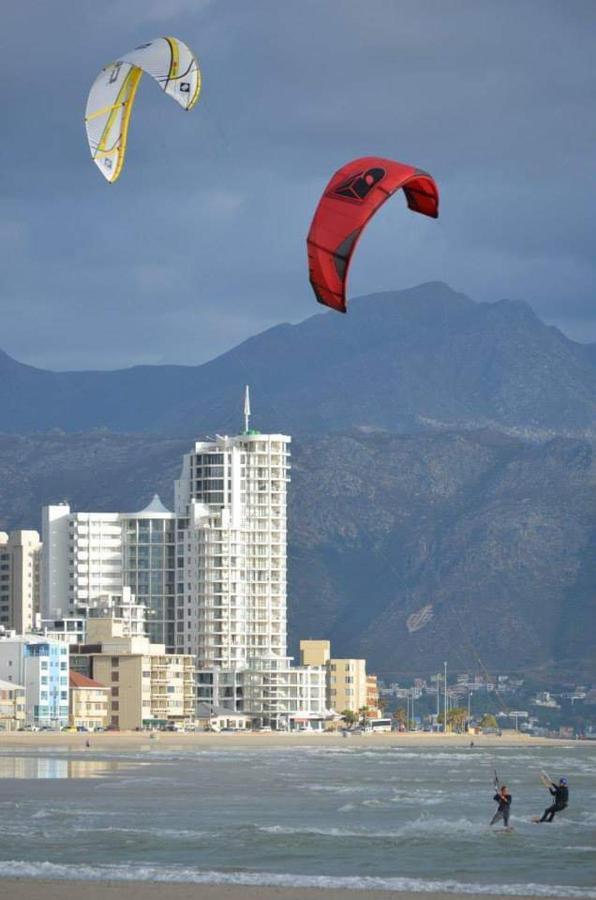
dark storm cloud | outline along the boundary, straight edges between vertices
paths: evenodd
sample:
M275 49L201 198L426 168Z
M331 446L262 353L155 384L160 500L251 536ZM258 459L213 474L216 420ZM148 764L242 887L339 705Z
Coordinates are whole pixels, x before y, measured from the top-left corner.
M57 2L15 5L4 14L0 59L3 120L11 132L0 146L2 201L0 217L0 346L24 361L56 368L110 367L141 362L199 362L277 321L297 321L317 310L306 278L304 236L320 192L334 168L356 155L378 153L422 165L437 177L443 194L439 223L410 215L398 199L386 205L363 240L352 269L351 295L440 279L482 301L510 297L528 300L541 315L578 339L595 339L594 182L596 8L592 2L407 2L335 0L190 0L109 2L102 4ZM204 93L196 109L186 116L147 82L142 84L132 124L127 165L117 185L107 185L89 160L82 120L87 91L99 68L118 54L161 32L184 37L199 55L204 73Z

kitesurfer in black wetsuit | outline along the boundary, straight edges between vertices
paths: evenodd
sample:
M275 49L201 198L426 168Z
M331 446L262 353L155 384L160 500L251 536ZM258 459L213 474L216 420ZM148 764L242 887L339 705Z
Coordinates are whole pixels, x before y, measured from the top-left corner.
M501 819L505 828L508 827L512 796L507 789L506 785L502 785L494 796L494 801L498 803L498 808L490 823L491 826Z
M569 792L568 783L566 778L561 778L558 785L552 782L549 791L554 798L553 804L546 809L538 823L547 822L552 822L556 812L560 812L567 807L569 799Z

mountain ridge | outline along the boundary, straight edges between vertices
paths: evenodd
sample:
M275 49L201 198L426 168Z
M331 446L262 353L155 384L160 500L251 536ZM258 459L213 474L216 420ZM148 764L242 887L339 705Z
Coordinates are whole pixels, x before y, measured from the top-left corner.
M502 300L483 305L437 281L398 292L386 292L352 300L347 317L319 312L300 323L275 325L200 366L139 366L108 372L52 372L23 365L0 353L0 407L3 411L1 430L15 433L58 428L71 432L102 428L125 432L135 431L192 435L202 427L232 430L240 422L241 385L250 383L264 429L317 434L360 427L405 432L435 427L480 428L515 428L540 434L593 432L595 419L596 354L589 345L578 344L542 322L523 301Z

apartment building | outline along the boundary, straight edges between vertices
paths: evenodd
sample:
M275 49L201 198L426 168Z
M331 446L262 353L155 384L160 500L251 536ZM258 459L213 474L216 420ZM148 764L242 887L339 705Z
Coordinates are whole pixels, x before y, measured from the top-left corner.
M18 530L10 533L0 532L0 624L8 630L13 630L20 634L28 633L38 623L40 608L40 575L42 546L38 532L31 530Z
M21 729L25 724L25 687L5 680L0 680L0 732L15 731Z
M367 706L366 661L362 659L340 659L330 658L328 665L328 702L330 707L340 713L346 710L357 712Z
M262 435L252 429L240 435L196 442L191 452L185 455L180 479L176 482L175 507L178 518L178 544L177 647L196 656L199 669L245 669L249 659L286 656L286 495L289 478L289 437L281 434Z
M301 666L327 666L330 659L331 651L331 645L329 640L306 640L304 639L300 641L300 662Z
M323 729L326 716L326 675L324 667L311 667L293 666L291 658L285 657L252 659L244 673L243 692L243 708L250 712L253 722L257 726L268 726L277 730L300 729Z
M55 728L67 725L69 712L68 647L61 642L35 635L17 635L14 631L0 636L0 678L10 683L25 686L25 715L27 725L47 726Z
M42 608L44 620L56 620L84 615L107 597L121 595L126 587L147 610L147 630L151 640L165 644L171 650L175 649L175 517L155 495L149 505L135 513L111 513L73 512L68 504L45 506L42 511L42 533L46 542L42 560Z
M71 727L82 728L91 731L98 729L103 729L109 724L108 711L109 707L110 689L98 682L80 673L70 671L69 678L70 695L69 700L69 723Z
M366 674L366 705L369 711L369 715L373 714L379 710L379 693L377 676L373 674L370 675Z
M378 706L378 692L376 675L366 676L366 659L332 658L330 642L325 640L300 640L300 663L305 666L325 666L326 675L327 707L341 713L347 710L356 713L366 707L374 714Z
M165 727L169 722L193 722L196 714L196 700L194 662L189 654L167 654L164 644L154 644L144 635L125 635L122 622L109 617L89 617L87 625L87 644L73 649L72 669L109 688L107 717L109 725L120 730L132 730L145 727Z

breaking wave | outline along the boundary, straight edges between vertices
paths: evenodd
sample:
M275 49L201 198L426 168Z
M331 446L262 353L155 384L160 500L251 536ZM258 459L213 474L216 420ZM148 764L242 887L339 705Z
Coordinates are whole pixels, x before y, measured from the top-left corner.
M255 872L226 872L185 867L160 867L140 865L111 865L99 866L56 864L48 862L24 862L7 860L0 863L0 877L97 881L154 881L166 883L224 884L249 886L296 887L320 889L367 890L381 890L422 893L441 892L455 894L478 894L498 896L521 896L577 898L577 900L596 900L596 891L588 888L560 885L541 885L533 883L495 884L468 883L451 880L430 880L402 877L362 877L315 875L308 876L285 873Z

